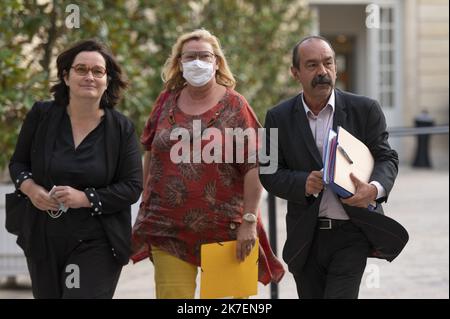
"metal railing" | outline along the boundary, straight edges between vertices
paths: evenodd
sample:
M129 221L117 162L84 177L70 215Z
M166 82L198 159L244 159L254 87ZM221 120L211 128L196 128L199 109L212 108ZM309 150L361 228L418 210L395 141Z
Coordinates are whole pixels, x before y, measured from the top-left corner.
M408 136L421 135L444 134L448 134L449 132L449 126L448 124L446 125L435 126L419 127L396 127L388 128L387 131L388 131L390 136L393 137L399 137Z

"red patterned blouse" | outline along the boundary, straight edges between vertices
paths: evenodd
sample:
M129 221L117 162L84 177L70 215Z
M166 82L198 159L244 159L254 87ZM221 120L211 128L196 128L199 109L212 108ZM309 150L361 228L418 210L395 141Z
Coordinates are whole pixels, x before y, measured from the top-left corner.
M236 239L237 229L242 221L244 176L249 170L257 167L256 151L251 138L241 139L234 138L224 129L251 128L256 133L260 126L253 111L243 96L231 89L227 89L221 100L212 108L200 115L187 115L177 107L177 100L180 92L163 92L158 98L141 137L141 142L150 153L149 173L144 189L143 202L133 229L132 247L133 251L132 260L137 262L151 255L150 245L155 246L183 260L200 266L200 245L207 243L227 241ZM271 249L259 217L257 228L260 243L259 256L259 281L267 285L270 281L278 282L284 274L283 266L274 255ZM243 160L236 160L238 151L244 153ZM201 141L190 136L203 133ZM161 108L160 112L155 111L159 103ZM176 133L177 128L183 129L181 133ZM217 133L207 136L209 131Z

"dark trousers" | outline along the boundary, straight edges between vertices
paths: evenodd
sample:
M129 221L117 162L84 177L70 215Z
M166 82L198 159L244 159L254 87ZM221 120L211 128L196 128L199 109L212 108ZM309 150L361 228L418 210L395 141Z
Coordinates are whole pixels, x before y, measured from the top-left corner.
M307 260L304 266L301 270L294 274L294 278L296 282L299 298L306 299L357 299L359 291L360 282L366 266L367 258L370 247L369 243L365 235L354 225L350 221L340 222L340 225L332 229L320 229L317 227Z
M78 299L87 298L92 299L97 298L112 299L118 282L122 267L115 259L112 254L110 246L105 238L81 241L62 237L51 237L47 239L48 253L46 257L38 260L27 258L28 266L32 283L33 297L38 298L52 299L57 298L69 299L74 298Z

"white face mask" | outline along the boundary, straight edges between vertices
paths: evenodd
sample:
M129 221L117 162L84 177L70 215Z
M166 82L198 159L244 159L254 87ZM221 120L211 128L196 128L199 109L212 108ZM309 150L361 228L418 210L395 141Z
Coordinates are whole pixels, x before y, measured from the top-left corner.
M196 59L197 60L182 63L183 69L183 76L190 85L197 87L201 87L207 83L211 80L215 73L214 67L213 63L203 61Z

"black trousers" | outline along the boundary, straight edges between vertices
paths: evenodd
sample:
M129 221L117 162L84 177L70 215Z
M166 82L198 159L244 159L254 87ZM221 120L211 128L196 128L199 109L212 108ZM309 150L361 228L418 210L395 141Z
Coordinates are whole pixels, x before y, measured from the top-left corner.
M349 221L341 222L339 226L332 229L320 229L317 227L307 260L303 268L294 274L299 298L306 299L357 299L358 297L360 283L365 269L370 245L365 235L353 224Z
M115 259L112 254L110 246L105 238L86 240L77 240L59 236L47 238L47 243L48 253L46 257L38 260L27 258L28 267L32 283L33 297L38 298L53 299L57 298L70 299L82 299L86 298L93 299L99 298L106 299L112 299L118 282L122 267Z

